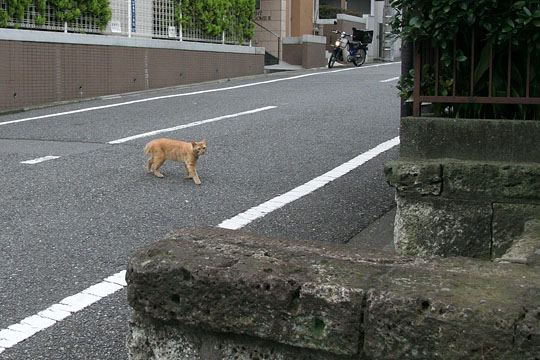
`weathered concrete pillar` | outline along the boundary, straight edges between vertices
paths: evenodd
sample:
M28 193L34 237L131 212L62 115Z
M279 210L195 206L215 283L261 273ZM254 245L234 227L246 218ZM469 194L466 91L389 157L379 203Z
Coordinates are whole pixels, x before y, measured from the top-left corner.
M540 219L540 145L540 122L535 121L422 118L402 118L400 133L400 160L387 164L385 171L389 182L397 189L397 210L394 233L396 249L402 254L418 256L463 256L487 258L496 258L502 256L523 232L525 223L531 220Z
M226 359L399 359L406 358L429 359L535 359L540 352L540 274L538 265L499 264L462 258L434 260L430 262L373 253L353 254L347 246L263 238L241 232L219 229L182 230L167 238L142 248L131 257L127 274L129 304L134 310L128 338L129 355L131 360Z

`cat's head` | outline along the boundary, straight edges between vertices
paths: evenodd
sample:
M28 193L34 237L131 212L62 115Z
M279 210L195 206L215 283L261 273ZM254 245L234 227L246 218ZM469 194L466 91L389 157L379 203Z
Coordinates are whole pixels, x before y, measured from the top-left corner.
M206 142L203 138L203 140L199 142L192 141L191 143L193 148L193 151L197 157L198 156L203 155L206 151Z

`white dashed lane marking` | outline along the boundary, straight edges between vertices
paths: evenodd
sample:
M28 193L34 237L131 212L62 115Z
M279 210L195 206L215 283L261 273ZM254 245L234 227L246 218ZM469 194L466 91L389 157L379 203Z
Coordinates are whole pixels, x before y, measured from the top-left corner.
M228 115L221 116L209 119L203 120L168 128L156 130L115 140L107 142L109 144L118 144L137 139L151 136L163 133L176 131L187 128L201 125L209 123L242 116L276 108L276 106L269 106L260 108L242 112Z
M391 82L395 81L399 79L399 77L394 77L389 79L383 80L379 81L382 83Z
M60 158L60 156L56 156L48 155L50 156L46 156L34 159L23 161L20 162L23 164L35 164L40 163L46 161L55 159Z

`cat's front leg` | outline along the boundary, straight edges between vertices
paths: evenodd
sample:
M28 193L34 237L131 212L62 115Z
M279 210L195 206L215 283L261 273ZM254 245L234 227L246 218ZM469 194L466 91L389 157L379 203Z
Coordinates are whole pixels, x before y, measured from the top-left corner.
M193 178L194 182L196 185L200 185L201 183L200 178L199 178L197 173L196 172L195 170L195 174Z
M195 164L186 164L186 167L188 171L188 178L192 178L195 184L200 185L201 183L200 179L197 173L195 166Z
M187 175L186 175L185 179L192 179L193 177L190 172L190 170L187 164L185 162L184 164L186 172Z

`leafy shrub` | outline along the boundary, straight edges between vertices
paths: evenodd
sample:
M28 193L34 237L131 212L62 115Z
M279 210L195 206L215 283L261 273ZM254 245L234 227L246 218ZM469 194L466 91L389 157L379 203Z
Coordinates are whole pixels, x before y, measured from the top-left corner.
M393 33L414 42L418 46L438 49L439 69L434 68L435 60L422 66L422 92L432 96L435 92L435 75L438 71L438 95L475 96L486 96L491 91L492 96L506 96L508 71L511 73L510 96L525 96L527 80L527 68L530 67L529 80L531 97L540 97L540 0L504 1L488 0L393 0L392 5L398 12L392 24ZM513 105L475 104L447 105L443 104L438 106L439 114L466 117L530 118L540 119L540 106L532 105ZM404 75L399 87L402 97L407 98L411 95L414 71ZM489 90L489 62L493 58L492 81L492 88ZM511 66L509 67L508 56L511 52ZM471 79L475 90L470 92ZM472 55L472 47L476 57L473 62ZM457 94L451 94L454 86ZM531 64L526 64L529 57Z
M36 20L36 25L41 25L45 22L44 15L47 5L50 5L54 12L57 19L63 22L70 22L78 18L83 14L91 16L95 19L98 27L103 30L111 19L111 10L109 4L109 0L9 0L6 10L0 9L0 27L6 27L10 18L18 20L22 19L26 10L33 4L34 4L38 13Z
M254 29L254 25L252 21L255 10L255 0L182 0L177 2L176 10L176 21L186 27L196 26L202 29L207 35L214 36L219 36L225 31L235 35L237 41L241 43L252 38Z

